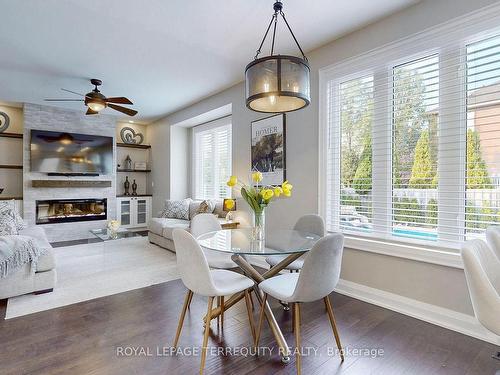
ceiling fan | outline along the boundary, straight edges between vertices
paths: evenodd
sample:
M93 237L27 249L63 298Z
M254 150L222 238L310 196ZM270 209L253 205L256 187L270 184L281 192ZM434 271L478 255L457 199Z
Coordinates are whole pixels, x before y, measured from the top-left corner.
M82 101L88 107L86 115L93 115L97 114L106 107L110 108L130 116L135 116L138 112L135 110L115 104L114 103L129 105L133 104L128 98L122 97L113 97L107 98L99 91L98 86L102 86L102 81L98 79L90 79L90 83L96 87L92 91L84 95L64 88L61 90L84 97L84 99L45 99L45 101L57 102Z

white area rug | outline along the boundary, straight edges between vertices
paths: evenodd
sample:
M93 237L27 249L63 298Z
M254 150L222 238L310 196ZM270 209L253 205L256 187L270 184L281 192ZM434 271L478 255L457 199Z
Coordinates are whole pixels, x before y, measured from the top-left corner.
M53 292L40 295L29 294L8 299L6 315L7 319L55 308L97 298L161 283L179 278L176 266L175 254L150 243L146 237L135 237L126 239L58 248L54 249L56 260L57 282Z

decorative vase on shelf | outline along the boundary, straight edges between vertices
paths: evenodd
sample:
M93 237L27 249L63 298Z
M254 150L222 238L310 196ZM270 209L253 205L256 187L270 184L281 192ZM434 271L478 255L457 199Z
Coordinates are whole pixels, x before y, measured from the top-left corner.
M265 210L264 208L260 211L252 211L253 215L253 221L252 236L253 240L260 241L264 241L265 239Z
M127 155L124 161L125 170L132 170L132 161L129 155Z
M126 179L124 183L124 195L126 196L130 195L129 191L130 187L130 183L128 179L128 176L126 176Z
M132 185L132 195L135 196L137 195L137 190L138 186L135 179L134 178Z

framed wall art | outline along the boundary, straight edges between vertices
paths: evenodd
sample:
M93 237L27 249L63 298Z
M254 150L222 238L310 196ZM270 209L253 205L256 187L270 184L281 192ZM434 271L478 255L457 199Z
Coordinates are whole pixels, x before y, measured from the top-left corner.
M253 171L260 171L263 175L262 185L281 185L286 179L286 114L279 114L251 122L251 166Z

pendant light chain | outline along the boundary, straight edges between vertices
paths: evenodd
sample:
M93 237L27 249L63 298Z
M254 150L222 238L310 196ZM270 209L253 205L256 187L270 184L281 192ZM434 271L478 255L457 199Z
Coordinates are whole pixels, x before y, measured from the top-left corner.
M280 13L285 23L293 38L304 59L304 60L308 61L308 60L299 43L292 30L287 21L284 13L282 12L284 11L280 11Z
M273 14L273 15L269 24L267 28L263 38L257 51L256 52L256 56L255 54L254 59L257 59L259 54L261 53L261 50L264 43L266 39L272 24L275 18L276 14Z
M295 42L305 61L309 61L308 60L299 43L288 22L283 11L281 10L282 5L278 0L275 4L275 11L268 26L254 58L256 60L261 52L264 43L268 35L271 25L273 25L273 31L270 56L274 56L274 49L276 37L276 32L278 19L278 15L281 15L287 27ZM276 3L280 3L279 7L276 6Z

